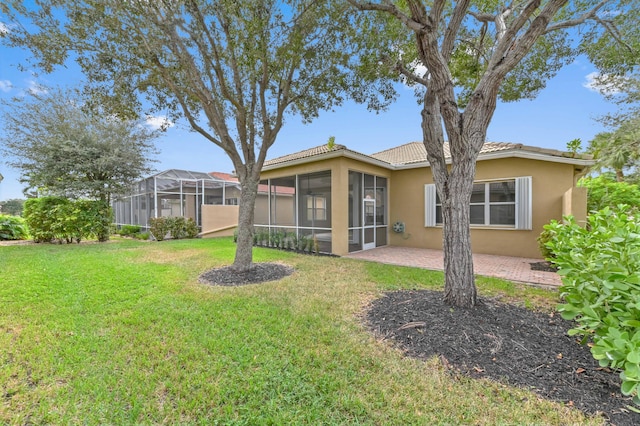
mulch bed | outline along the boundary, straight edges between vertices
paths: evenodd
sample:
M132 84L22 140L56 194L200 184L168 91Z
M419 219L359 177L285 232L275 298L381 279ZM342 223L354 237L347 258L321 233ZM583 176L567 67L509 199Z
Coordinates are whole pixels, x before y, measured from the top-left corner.
M277 263L255 263L249 271L243 272L238 272L231 266L210 270L200 275L199 281L205 284L223 286L237 286L267 282L281 279L292 274L294 270L291 267Z
M438 356L446 366L472 377L483 377L530 389L544 397L576 407L588 413L600 412L613 425L640 425L640 415L627 409L632 403L631 399L623 396L620 391L620 380L617 373L600 367L592 357L588 347L580 345L575 338L565 334L572 324L558 315L536 312L517 306L484 299L473 309L452 308L443 302L443 292L419 290L391 292L373 302L366 316L367 325L377 335L392 342L409 356L422 359Z
M534 262L530 263L531 270L540 271L553 272L557 272L557 268L554 266L549 262L545 261L540 261L542 262Z

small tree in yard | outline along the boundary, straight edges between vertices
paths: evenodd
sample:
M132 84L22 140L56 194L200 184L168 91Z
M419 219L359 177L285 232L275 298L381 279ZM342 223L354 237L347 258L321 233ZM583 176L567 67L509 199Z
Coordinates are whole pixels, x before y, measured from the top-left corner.
M626 181L625 172L629 170L635 170L640 160L640 111L618 122L618 127L611 132L607 132L599 133L589 144L587 152L593 154L596 161L596 168L600 170L605 169L611 169L615 172L617 181L622 182Z
M358 55L366 49L355 30L358 26L346 3L326 0L245 0L120 1L110 0L95 2L76 0L62 2L46 0L39 2L39 8L27 8L19 1L9 1L0 5L4 14L14 24L26 18L30 28L37 27L39 32L29 32L25 26L17 26L7 33L9 44L30 48L44 70L65 62L69 51L78 55L78 62L92 84L92 97L122 114L138 113L143 95L155 110L169 111L171 117L183 116L195 131L222 149L232 162L241 185L239 208L237 248L233 267L242 272L252 266L252 235L255 201L261 169L269 149L274 143L288 113L298 114L305 120L311 120L322 110L328 110L342 102L349 91L357 101L370 100L373 107L381 106L374 86L352 78L350 71Z
M520 2L486 1L453 1L390 0L370 1L348 0L359 10L380 12L393 42L379 46L379 57L406 80L421 88L423 140L438 193L442 202L443 244L445 263L445 301L453 305L472 306L477 302L470 242L469 205L475 172L475 164L499 98L505 101L534 97L555 73L578 54L586 53L595 64L605 71L616 73L625 72L638 63L638 31L640 7L637 1L598 1L528 0ZM447 164L444 151L445 132L449 143L451 165ZM570 39L579 35L579 43ZM568 33L573 27L579 30Z
M0 201L0 214L14 215L19 216L22 214L24 202L26 200L20 199L10 199L5 201Z
M8 164L21 171L21 181L40 194L62 196L68 198L88 198L98 200L108 204L112 194L122 194L139 177L150 172L150 155L155 152L153 141L159 133L150 130L136 121L122 120L88 108L77 91L59 89L17 98L5 103L6 108L3 114L4 132L0 139L0 147L9 158Z

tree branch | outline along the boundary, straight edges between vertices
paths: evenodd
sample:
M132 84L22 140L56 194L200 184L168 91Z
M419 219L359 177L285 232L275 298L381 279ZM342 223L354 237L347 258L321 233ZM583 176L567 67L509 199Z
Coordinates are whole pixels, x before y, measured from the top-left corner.
M379 11L388 13L400 20L406 27L420 34L424 29L425 23L415 21L404 13L396 6L387 0L383 0L383 4L371 2L361 2L354 0L348 0L350 4L351 4L359 10L364 11Z
M549 26L545 32L545 34L550 32L573 27L577 26L591 19L597 20L597 12L611 0L603 0L595 6L590 10L577 18L557 23Z

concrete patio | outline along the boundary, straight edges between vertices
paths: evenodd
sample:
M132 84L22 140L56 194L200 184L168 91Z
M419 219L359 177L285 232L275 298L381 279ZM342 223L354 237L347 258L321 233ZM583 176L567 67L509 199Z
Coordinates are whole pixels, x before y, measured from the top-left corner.
M541 262L541 259L537 259L479 254L473 254L475 275L495 277L515 282L545 287L557 287L561 285L560 275L552 272L531 270L531 263ZM435 270L443 270L443 252L439 250L388 246L349 254L345 257L396 265L409 266Z

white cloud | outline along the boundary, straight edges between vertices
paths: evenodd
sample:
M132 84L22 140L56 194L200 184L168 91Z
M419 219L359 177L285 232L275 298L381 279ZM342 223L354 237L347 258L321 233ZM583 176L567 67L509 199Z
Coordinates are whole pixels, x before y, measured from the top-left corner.
M585 81L583 84L584 87L592 91L600 93L604 95L614 95L621 92L615 83L614 77L604 74L604 75L597 72L593 72L585 76Z
M48 90L43 86L34 80L28 80L27 83L28 85L27 92L31 94L32 95L37 95L44 94L48 93Z
M147 116L145 123L150 127L156 130L162 128L166 129L174 126L175 124L171 121L165 116Z
M8 80L0 80L0 91L7 92L11 91L13 88L14 87L12 83Z
M0 22L0 35L8 33L10 30L9 26L6 24L2 22Z

